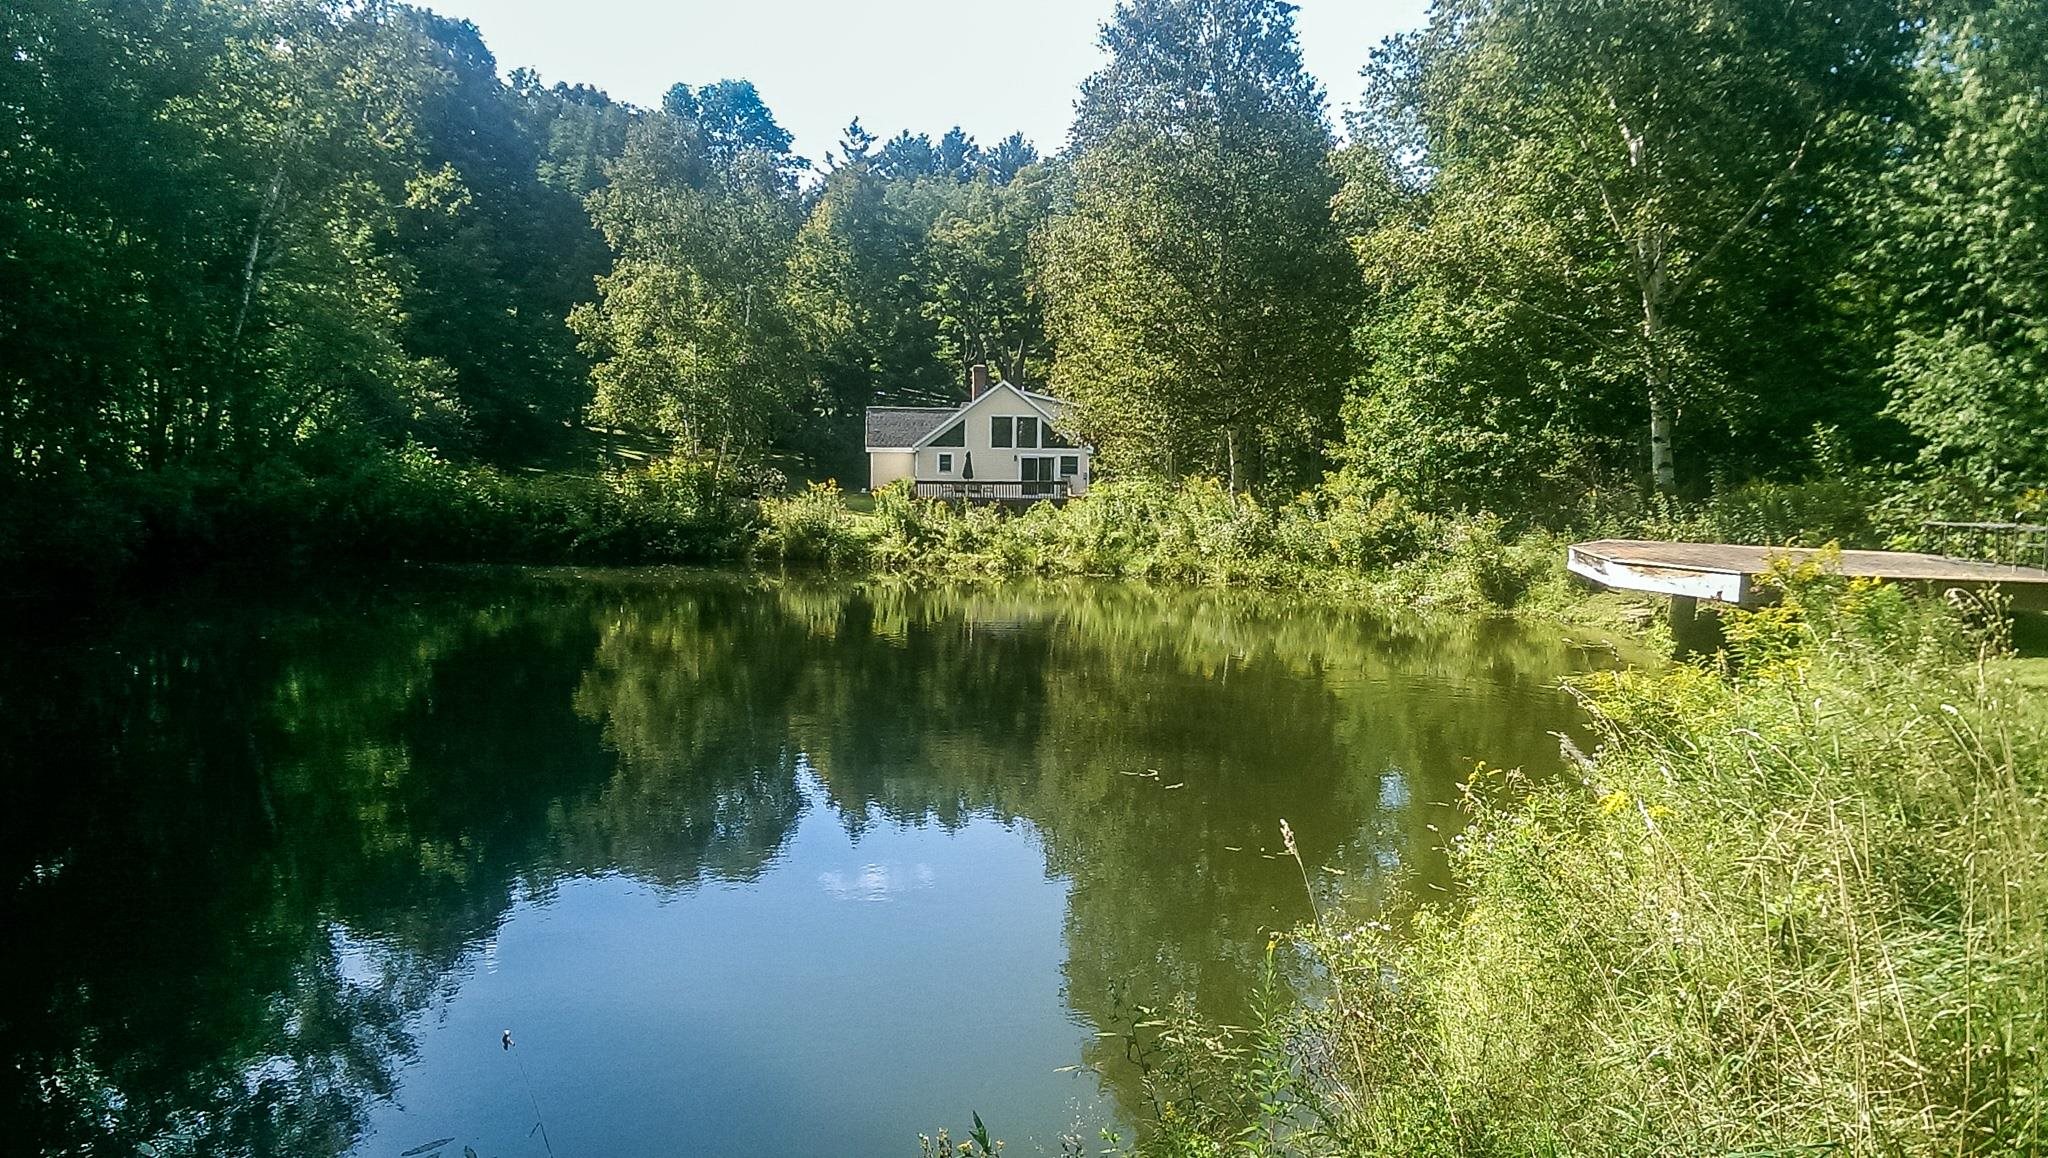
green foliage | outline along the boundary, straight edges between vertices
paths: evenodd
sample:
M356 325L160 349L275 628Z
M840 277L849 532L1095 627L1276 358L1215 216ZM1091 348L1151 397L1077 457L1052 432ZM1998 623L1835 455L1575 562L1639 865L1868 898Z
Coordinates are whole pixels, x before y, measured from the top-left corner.
M842 479L857 467L861 410L873 402L953 402L970 362L1064 393L1107 464L1133 478L1216 476L1262 497L1240 505L1191 489L1110 497L1133 511L948 524L960 553L1002 569L1068 568L1272 584L1299 567L1385 568L1462 549L1373 506L1393 493L1435 516L1496 511L1511 529L1611 524L1709 538L1908 543L1922 517L1993 518L2048 475L2041 393L2043 142L2039 0L1955 0L1910 18L1890 0L1834 5L1733 0L1456 0L1373 54L1346 145L1334 147L1319 86L1301 69L1291 6L1272 0L1136 0L1103 27L1106 64L1083 84L1070 151L1045 163L1018 135L985 149L963 131L879 139L854 121L814 187L788 133L746 80L672 86L656 110L498 66L476 26L409 6L300 0L162 6L25 0L0 15L7 162L0 174L0 462L53 524L4 532L21 558L38 542L73 560L123 558L132 492L228 494L190 479L327 472L410 443L494 465L541 460L584 418L673 441L739 479L776 453ZM1266 492L1308 485L1334 464L1360 493L1266 506ZM1499 574L1456 599L1508 596L1521 581ZM1129 520L1166 517L1164 538Z
M752 536L755 500L741 482L708 460L679 457L597 478L519 474L447 462L421 447L308 470L280 460L248 473L177 469L133 476L116 485L37 482L14 486L8 519L0 523L0 570L24 590L47 590L74 583L104 582L135 569L151 571L221 560L269 566L401 561L447 563L626 563L719 561L739 558Z
M764 498L759 509L762 527L756 546L757 555L787 564L841 565L862 563L867 556L867 542L835 483L814 483L791 496Z
M994 367L1000 379L1022 386L1045 380L1044 367L1031 364L1047 352L1041 303L1029 285L1028 241L1048 215L1054 178L1046 168L1030 164L1002 183L986 180L919 186L936 191L938 204L917 259L923 313L938 329L941 359L955 366L984 362Z
M990 505L958 505L916 497L901 483L878 492L871 520L873 562L892 571L987 575L1081 575L1189 584L1302 589L1341 593L1390 606L1427 606L1485 611L1561 606L1569 597L1562 570L1563 543L1551 534L1513 531L1496 515L1437 517L1418 512L1397 492L1371 492L1341 474L1285 503L1268 504L1245 492L1232 493L1217 478L1195 477L1175 485L1146 479L1096 483L1086 498L1064 504L1038 503L1017 512Z
M10 154L0 173L0 356L9 404L0 413L0 465L25 475L246 466L316 441L421 438L450 449L501 450L554 438L588 395L562 318L603 265L602 245L574 197L538 179L549 109L504 88L474 28L414 8L292 0L283 4L14 4L0 20Z
M1356 282L1329 214L1336 183L1326 164L1331 139L1320 89L1302 69L1289 5L1272 0L1143 0L1120 6L1102 36L1111 60L1084 84L1075 129L1071 195L1037 241L1048 329L1058 353L1051 380L1056 393L1074 403L1079 426L1114 467L1173 478L1204 471L1242 481L1296 482L1313 476L1333 427L1338 389L1348 367L1343 340Z
M1825 295L1826 271L1850 264L1849 200L1882 154L1881 120L1897 98L1901 16L1883 0L1849 5L1717 2L1541 4L1479 0L1438 6L1425 33L1390 44L1376 61L1344 199L1375 301L1359 332L1371 368L1348 419L1351 461L1428 502L1496 502L1517 494L1539 510L1565 492L1647 477L1665 494L1678 489L1677 450L1695 452L1692 487L1717 463L1774 472L1784 433L1876 409L1879 396Z
M1598 675L1578 684L1602 742L1566 779L1537 785L1480 764L1467 785L1474 820L1452 850L1465 895L1386 925L1320 921L1295 939L1315 1000L1288 1015L1284 1033L1164 1040L1206 1082L1258 1083L1278 1069L1288 1112L1221 1098L1223 1119L1162 1119L1139 1153L1217 1153L1255 1137L1255 1153L1448 1155L1781 1153L1825 1149L1851 1154L2033 1153L2048 1139L2048 1061L2038 1045L2048 1031L2048 726L1993 657L2001 645L1974 627L1989 618L1818 572L1782 575L1786 599L1770 611L1731 615L1734 676L1689 666Z
M414 9L395 9L394 23L410 35L410 54L418 59L416 109L424 180L414 182L396 220L393 247L409 268L402 299L401 337L410 352L448 368L451 405L460 412L461 426L440 441L449 450L472 447L488 455L537 449L553 441L589 400L588 370L564 321L571 308L591 296L593 280L607 268L609 254L581 205L582 190L547 183L541 176L549 161L552 128L566 107L534 84L515 89L499 82L496 62L473 25ZM616 156L622 143L592 143L605 158Z
M1045 341L1038 303L1028 284L1027 243L1049 208L1051 176L1018 136L998 147L999 158L972 151L965 169L946 168L925 139L901 135L879 151L856 120L797 238L790 266L790 296L817 378L806 429L795 437L817 460L857 468L862 410L870 404L949 405L961 399L968 364L988 363L1001 379L1020 384L1043 380Z
M786 301L786 270L799 219L794 187L781 153L745 139L727 142L722 129L671 110L635 125L608 187L590 198L590 210L616 255L611 271L599 280L599 302L580 305L569 318L595 363L593 412L599 419L663 433L696 453L713 453L721 462L752 461L795 422L795 406L804 378L797 331Z
M2048 279L2048 242L2039 223L2048 217L2048 103L2039 80L2048 69L2048 20L2037 0L1943 5L1922 42L1922 58L1914 74L1921 114L1900 130L1901 163L1887 172L1883 196L1874 198L1869 211L1882 216L1888 242L1882 252L1896 271L1897 338L1887 368L1896 389L1894 411L1923 441L1920 461L1936 475L1952 475L1980 487L2038 486L2048 479Z
M1831 541L1854 547L1883 546L1872 512L1880 495L1860 480L1824 477L1798 483L1753 481L1715 493L1697 504L1659 503L1645 529L1645 536L1678 540L1814 547Z

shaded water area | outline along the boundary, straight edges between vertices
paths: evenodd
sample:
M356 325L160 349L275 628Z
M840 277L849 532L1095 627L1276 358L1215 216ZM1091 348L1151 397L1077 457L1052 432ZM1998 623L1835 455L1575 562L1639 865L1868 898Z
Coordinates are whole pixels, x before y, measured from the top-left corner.
M1441 888L1457 785L1476 760L1549 772L1575 715L1559 677L1609 660L1555 636L1497 623L1396 623L1278 597L1096 585L940 589L777 582L714 573L425 575L370 590L269 599L186 597L74 624L18 625L0 666L0 922L8 941L0 1017L7 1150L64 1154L592 1156L735 1154L798 1147L845 1155L915 1154L916 1134L981 1114L1019 1156L1131 1119L1143 1094L1113 1037L1138 1007L1186 991L1210 1017L1243 1019L1268 933L1309 916L1301 875L1277 853L1277 821L1292 822L1319 890L1358 910Z

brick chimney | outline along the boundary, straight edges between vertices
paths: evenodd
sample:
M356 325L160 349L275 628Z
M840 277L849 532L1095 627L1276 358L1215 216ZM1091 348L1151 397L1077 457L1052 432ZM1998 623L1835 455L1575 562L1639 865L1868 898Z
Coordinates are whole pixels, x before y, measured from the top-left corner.
M990 383L989 369L985 363L978 362L971 365L970 370L970 400L979 398L989 389Z

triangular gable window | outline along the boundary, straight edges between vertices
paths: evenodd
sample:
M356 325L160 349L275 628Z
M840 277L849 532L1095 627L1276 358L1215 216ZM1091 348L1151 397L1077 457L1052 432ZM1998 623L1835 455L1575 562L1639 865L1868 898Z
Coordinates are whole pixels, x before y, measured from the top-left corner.
M935 446L958 447L965 447L965 433L964 422L957 422L934 437L929 445Z

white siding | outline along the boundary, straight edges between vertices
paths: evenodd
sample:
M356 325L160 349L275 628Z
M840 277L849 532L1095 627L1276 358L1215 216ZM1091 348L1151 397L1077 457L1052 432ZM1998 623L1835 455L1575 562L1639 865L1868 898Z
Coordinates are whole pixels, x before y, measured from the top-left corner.
M914 456L911 451L870 451L871 472L869 490L877 490L891 482L912 476Z
M1022 459L1027 456L1053 457L1068 456L1079 458L1076 491L1085 490L1088 468L1088 452L1078 448L1040 448L994 447L991 442L991 419L999 417L1028 418L1043 424L1042 411L1059 416L1059 407L1033 402L1008 386L999 384L964 409L960 420L965 422L965 445L957 447L926 446L916 452L915 477L922 481L955 481L964 477L964 469L971 453L975 482L1016 482L1022 478ZM939 454L952 454L952 470L944 472L939 471ZM941 430L951 428L950 421Z
M1006 384L998 384L939 428L942 433L958 422L965 422L964 446L927 446L914 451L870 451L872 484L876 488L896 478L910 476L921 482L954 482L964 480L970 460L975 482L1019 482L1023 476L1022 460L1027 456L1052 458L1057 478L1059 457L1077 458L1078 472L1071 476L1071 494L1085 493L1091 471L1089 451L1079 448L1044 448L994 447L991 442L991 418L1030 418L1043 425L1045 413L1058 417L1063 409L1056 404L1030 399ZM940 470L940 455L950 456L950 469Z

